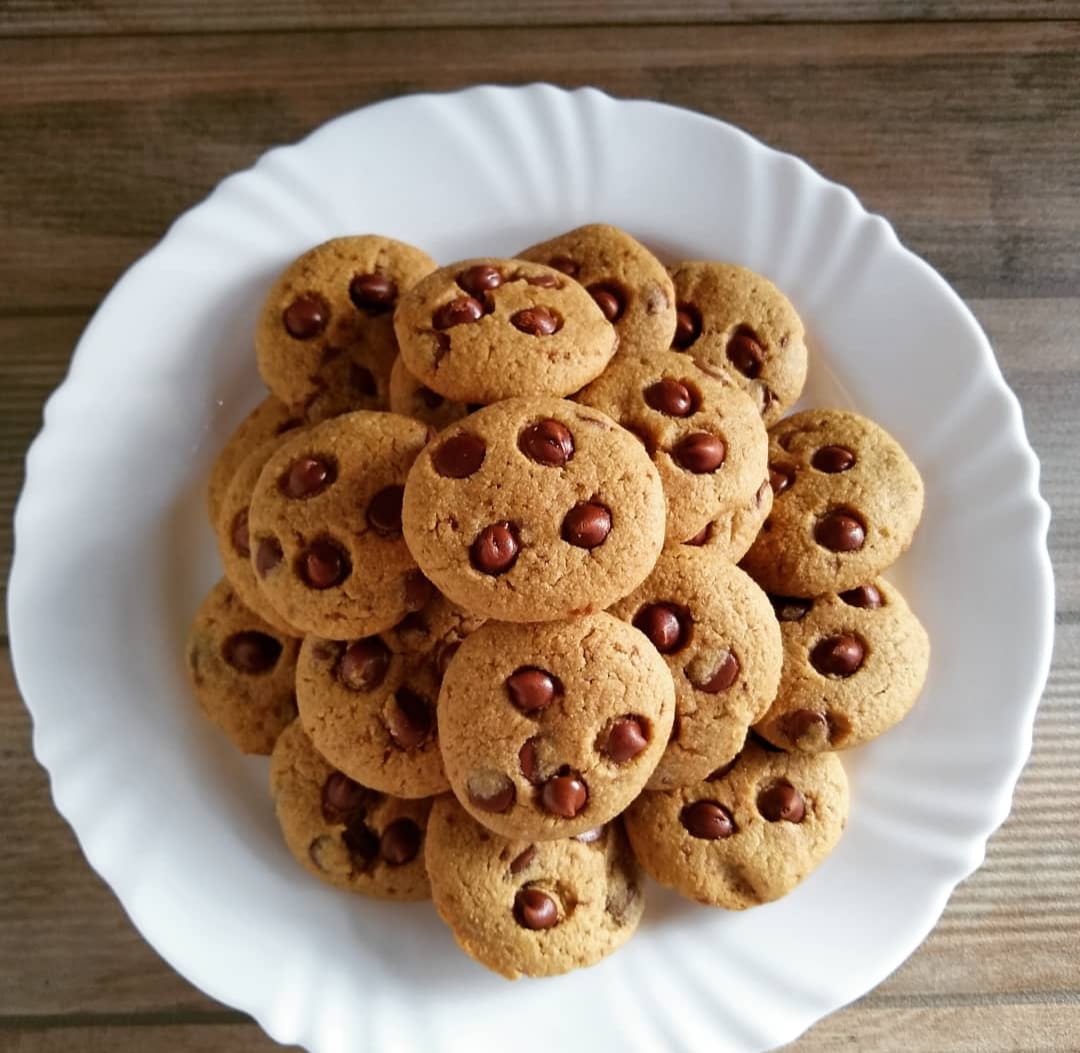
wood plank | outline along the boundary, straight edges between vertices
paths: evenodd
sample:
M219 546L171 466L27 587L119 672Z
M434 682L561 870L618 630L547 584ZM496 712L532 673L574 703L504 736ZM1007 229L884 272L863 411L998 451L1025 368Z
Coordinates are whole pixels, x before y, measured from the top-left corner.
M152 245L179 211L198 202L224 175L251 164L269 145L296 140L320 122L353 107L409 91L451 89L474 81L592 83L618 94L656 98L726 118L777 146L802 155L825 174L851 186L871 208L891 216L904 240L938 267L968 297L1073 296L1080 280L1080 204L1075 147L1080 138L1080 23L954 24L935 25L745 26L549 29L540 49L530 29L274 33L162 38L86 37L0 40L0 137L9 146L0 173L0 313L89 309L133 259Z

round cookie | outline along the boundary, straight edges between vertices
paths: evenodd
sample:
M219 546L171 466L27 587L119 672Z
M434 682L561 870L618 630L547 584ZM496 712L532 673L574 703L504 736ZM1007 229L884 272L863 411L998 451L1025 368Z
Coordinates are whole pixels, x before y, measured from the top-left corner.
M600 374L615 352L619 337L599 306L580 284L551 267L510 259L483 258L460 261L428 275L402 298L393 320L402 358L409 371L431 390L457 402L485 404L520 395L569 395Z
M740 561L752 544L772 509L773 494L770 482L766 479L746 504L711 521L696 535L682 543L690 546L710 548L734 563Z
M345 774L368 787L403 798L421 798L449 789L439 748L436 706L442 675L462 639L481 623L437 595L420 611L409 614L397 627L379 636L371 636L348 642L336 642L308 636L303 643L297 663L296 692L301 722L318 751Z
M224 578L204 597L191 628L186 650L188 674L202 712L244 753L269 754L280 732L297 716L297 706L294 685L299 640L283 634L244 606L233 587Z
M602 410L640 438L660 473L667 505L667 541L680 542L696 535L711 519L749 503L766 473L768 438L759 415L746 394L724 379L708 375L686 356L666 351L649 354L621 354L599 378L578 394L575 400Z
M275 808L287 847L299 863L314 876L337 888L381 899L422 900L431 897L425 865L425 846L431 800L398 800L361 785L334 769L315 749L297 720L281 733L271 759L270 786Z
M464 417L476 407L449 400L428 388L410 373L400 356L395 361L390 375L389 402L391 411L423 422L439 430Z
M511 980L525 976L551 976L592 965L621 947L635 932L645 906L639 870L619 821L573 838L533 843L526 839L508 840L492 834L473 820L451 796L435 800L429 820L426 852L433 899L438 912L463 950L481 964Z
M682 262L670 268L677 301L677 320L673 349L691 354L703 366L723 372L748 392L767 425L774 423L797 401L805 383L808 357L803 324L789 300L766 278L746 268L714 261Z
M216 456L208 482L207 501L210 521L213 526L218 523L222 501L235 473L241 462L254 448L275 437L303 425L304 418L271 394L255 407L234 431Z
M260 373L272 392L288 405L310 407L312 420L320 420L351 409L379 409L386 408L390 370L397 352L392 319L399 297L437 265L426 253L406 243L375 235L340 237L317 245L292 262L280 275L268 292L256 327L255 346Z
M910 544L923 510L923 485L919 473L897 442L880 426L856 413L836 410L808 410L789 417L770 430L769 470L775 497L773 508L742 564L769 593L810 597L850 589L870 580L896 560Z
M815 755L770 752L750 740L734 762L713 777L686 787L640 796L624 815L626 829L638 861L655 880L700 903L736 911L775 900L793 890L834 849L845 827L849 803L847 777L837 756L827 753Z
M910 710L922 690L929 664L929 642L926 632L896 588L880 578L849 591L805 600L783 597L776 599L784 653L780 685L775 701L755 727L759 734L780 748L808 752L852 747L874 738L899 722Z
M640 243L619 228L604 224L588 224L526 249L519 255L522 259L544 263L574 278L588 290L618 333L620 350L649 353L670 348L675 330L675 295L672 281L662 263Z
M378 633L397 623L408 611L420 608L430 598L430 585L417 570L401 535L400 500L407 471L428 440L427 426L395 414L360 411L329 420L288 438L268 458L252 493L248 522L252 566L262 589L280 616L303 631L332 639L346 639Z
M554 398L521 398L485 407L440 433L408 474L402 515L406 541L424 573L452 600L477 614L509 621L544 621L602 609L635 588L649 573L663 544L665 510L660 477L639 442L607 416L590 408Z
M782 648L777 620L765 594L748 576L713 549L681 546L665 550L649 578L633 593L614 606L611 611L643 631L666 660L675 685L676 713L672 737L648 785L650 791L695 783L737 755L745 739L748 727L762 717L775 696L780 676Z
M561 622L528 625L488 622L465 640L447 668L438 702L441 744L447 776L457 798L480 823L505 836L547 840L575 835L614 818L639 794L660 758L669 737L675 702L671 677L662 659L638 631L608 614L600 613Z

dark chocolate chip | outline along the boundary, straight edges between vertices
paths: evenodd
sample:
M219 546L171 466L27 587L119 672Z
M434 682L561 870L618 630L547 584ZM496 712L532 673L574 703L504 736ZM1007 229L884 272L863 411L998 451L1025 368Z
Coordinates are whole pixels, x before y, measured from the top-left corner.
M384 487L374 495L368 505L366 512L366 521L374 532L383 537L397 537L401 535L402 527L402 507L404 487L399 485Z
M265 633L249 630L233 634L224 641L222 648L223 657L228 664L241 673L252 675L268 672L276 664L283 648L279 640Z
M519 448L523 454L535 462L545 466L562 467L572 458L575 449L573 437L568 428L560 422L549 418L540 421L526 428L521 434L518 441Z
M569 276L573 277L577 275L579 271L579 266L577 262L571 258L564 256L558 256L548 261L549 266Z
M815 669L823 675L839 677L848 677L855 673L862 665L865 655L865 647L858 638L850 634L840 634L820 640L813 648L810 655L811 662Z
M322 491L334 482L336 475L336 468L330 460L321 457L305 456L294 461L279 479L278 484L282 493L291 498L298 499L310 497Z
M866 533L864 525L852 515L839 510L834 510L822 517L815 526L814 537L818 544L833 552L845 552L856 551L862 548L865 542Z
M250 537L248 521L248 509L240 509L234 518L230 533L232 545L235 551L242 557L250 557Z
M625 296L621 288L613 282L598 282L587 285L587 289L609 322L614 323L621 317L625 309Z
M719 693L728 689L736 682L741 669L739 661L733 652L728 649L717 663L698 680L691 677L691 682L696 689L708 694Z
M346 824L357 817L362 818L370 793L366 788L339 771L333 771L327 777L323 784L321 792L321 809L324 820L332 824Z
M404 686L395 691L393 699L387 706L384 715L389 734L395 745L404 750L412 750L419 746L428 738L434 723L434 711L429 702L415 692Z
M531 714L545 708L562 694L562 686L558 679L548 672L536 667L521 667L512 673L505 681L506 690L513 705L522 712Z
M830 736L828 720L824 714L809 709L798 709L786 715L783 720L783 729L785 734L794 744L799 745L804 739L811 745L820 747L828 744Z
M770 595L769 598L777 618L781 622L791 622L800 620L813 608L813 600L797 597Z
M433 314L433 325L438 330L444 330L460 325L478 322L485 312L483 304L472 296L461 296L439 307Z
M672 345L676 350L685 351L698 339L702 331L702 318L699 310L692 304L683 302L676 305L676 327Z
M884 605L884 600L880 590L874 584L866 584L839 594L842 601L851 606L867 609L878 609Z
M438 445L431 454L433 467L438 474L446 478L462 479L471 476L481 467L486 455L486 443L484 439L472 433L464 432L452 436Z
M467 782L467 791L470 802L480 810L498 814L505 813L513 805L515 798L515 789L511 780L505 774L490 772L480 772L471 774Z
M338 677L342 684L351 690L360 692L371 691L383 682L391 660L391 655L385 644L378 637L372 636L357 641L349 645L342 656L338 669Z
M303 294L294 299L285 309L282 317L284 326L289 334L296 339L305 340L315 337L325 329L329 321L330 314L329 307L323 298L315 294Z
M273 537L267 537L259 540L255 557L255 568L260 577L264 577L282 561L283 557L282 547L277 539Z
M354 862L362 867L366 866L379 855L380 840L377 834L370 828L366 824L361 817L357 817L350 821L342 835L342 839Z
M550 778L542 785L541 798L543 805L548 812L567 819L573 819L585 808L588 798L588 792L585 783L576 772L563 775L557 775Z
M561 328L561 319L555 312L545 306L535 306L519 310L510 317L510 322L516 329L529 335L539 337L553 334Z
M516 562L520 549L515 526L506 520L485 527L474 541L470 549L471 564L480 572L494 576L502 574L510 570Z
M648 386L644 391L645 402L653 409L668 416L682 418L691 416L699 408L699 399L693 389L686 383L670 378L664 378Z
M322 538L313 542L301 558L299 568L301 578L309 587L319 590L327 589L339 585L351 574L351 564L345 550L336 542L328 538Z
M518 925L529 930L545 930L553 927L559 923L559 909L551 896L535 887L528 887L518 891L514 901L513 914Z
M398 289L395 282L384 275L373 273L355 275L350 282L349 289L350 299L357 308L371 314L382 314L392 310L398 297Z
M614 721L608 731L602 750L615 763L625 763L646 749L648 745L647 728L642 719L632 716L625 716Z
M430 600L434 592L434 587L418 568L407 572L404 577L404 583L405 605L407 609L413 611L422 609Z
M537 850L535 844L530 844L511 861L509 865L509 874L516 875L528 867L536 855Z
M503 282L503 277L499 270L488 264L476 264L460 272L457 276L457 284L466 292L478 299L482 298L484 293L500 286Z
M738 371L750 379L756 379L760 374L764 360L764 351L759 341L753 332L747 329L738 329L729 340L726 350L727 357Z
M773 491L774 495L778 495L790 488L795 479L795 470L786 466L769 464L769 483Z
M523 277L526 283L532 286L550 288L563 288L563 283L560 279L553 275L547 274L537 274ZM520 280L521 275L516 275L515 279Z
M633 619L633 625L645 634L661 654L669 654L677 651L688 642L690 623L689 615L674 605L663 603L655 603L642 608Z
M854 466L856 462L855 454L849 448L838 445L827 445L817 450L811 460L811 466L821 472L833 474L843 472Z
M383 860L393 866L399 866L410 862L416 858L420 851L422 840L421 830L413 820L408 818L400 818L389 824L385 829L380 840L379 853Z
M590 550L602 545L610 534L612 527L611 511L604 505L594 502L583 502L573 507L564 518L562 526L562 539L573 545Z
M780 781L759 793L757 800L758 811L768 822L788 821L796 824L801 822L805 815L805 803L801 794L788 781Z
M714 472L722 466L726 457L726 445L720 437L709 433L699 432L688 435L680 440L673 450L673 457L680 466L695 474L702 474Z
M541 782L537 752L538 736L532 736L520 748L518 757L520 770L522 774L531 784L536 785Z
M735 833L735 825L733 817L729 810L715 801L700 800L684 806L680 813L680 822L693 838L708 840L726 839Z

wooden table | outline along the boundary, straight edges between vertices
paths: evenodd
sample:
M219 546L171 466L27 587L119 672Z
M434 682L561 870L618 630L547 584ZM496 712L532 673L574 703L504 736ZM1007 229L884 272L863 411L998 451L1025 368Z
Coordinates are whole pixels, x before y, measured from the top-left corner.
M1080 2L837 0L751 2L534 0L529 6L456 0L359 5L271 0L255 15L240 0L103 0L71 12L62 0L8 0L0 8L0 577L5 582L11 547L10 513L21 483L23 450L40 425L42 401L63 376L74 344L98 302L125 268L155 243L175 214L201 200L222 177L342 111L404 92L538 79L669 101L724 117L853 188L869 208L888 214L905 242L935 265L965 297L991 338L1007 379L1020 396L1055 518L1050 537L1059 590L1055 661L1012 816L990 843L985 866L957 891L924 947L876 991L817 1026L791 1049L885 1051L1080 1050L1080 458L1080 21ZM0 643L0 1051L266 1051L274 1046L244 1015L215 1004L180 978L142 941L52 808L45 775L30 755L30 722L15 689L4 634ZM956 617L979 618L958 595Z

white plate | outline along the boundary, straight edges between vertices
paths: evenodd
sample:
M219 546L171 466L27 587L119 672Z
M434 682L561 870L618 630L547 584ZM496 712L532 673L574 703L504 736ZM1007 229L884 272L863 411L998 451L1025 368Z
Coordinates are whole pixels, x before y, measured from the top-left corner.
M516 1049L759 1051L782 1043L882 980L926 937L955 885L981 863L986 839L1007 815L1050 659L1053 584L1045 543L1049 515L1017 406L974 319L938 274L901 247L888 224L806 166L715 120L654 103L534 86L403 98L344 116L224 182L118 283L82 336L68 379L49 402L18 509L8 616L18 680L33 715L35 752L50 772L56 804L143 934L176 969L217 999L251 1013L273 1037L321 1052ZM626 949L595 968L553 980L508 984L465 958L427 904L385 906L315 884L285 853L268 799L266 761L240 758L199 716L186 688L182 654L188 619L219 572L201 492L215 450L258 397L251 338L257 309L272 275L306 247L337 234L378 231L422 245L444 262L476 254L503 254L589 220L621 224L672 258L724 258L761 270L790 294L813 339L808 405L850 404L884 424L910 452L926 480L926 514L915 544L893 574L928 627L934 654L925 693L909 719L881 740L845 755L854 800L848 829L836 853L787 900L739 915L709 910L650 888L645 923Z

